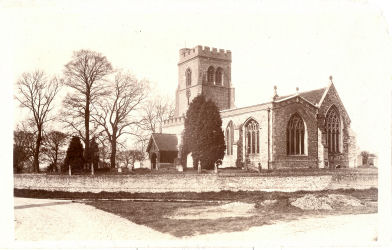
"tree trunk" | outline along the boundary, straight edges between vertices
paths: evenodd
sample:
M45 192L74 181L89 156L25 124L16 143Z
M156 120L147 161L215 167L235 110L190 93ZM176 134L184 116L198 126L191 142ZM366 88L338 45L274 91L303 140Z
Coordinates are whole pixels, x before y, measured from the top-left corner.
M111 168L115 168L116 164L115 166L116 162L116 140L114 137L111 142L111 155L110 160L111 164Z
M58 170L57 162L58 160L58 147L56 144L55 150L54 165L54 172L61 172L59 171Z
M88 169L90 165L90 162L88 158L89 150L89 124L90 112L89 107L90 103L89 96L87 96L86 99L85 119L85 144L84 157L86 161L86 168Z
M38 131L38 133L36 143L34 155L33 164L33 172L38 173L39 171L39 152L42 139L42 130L39 126Z

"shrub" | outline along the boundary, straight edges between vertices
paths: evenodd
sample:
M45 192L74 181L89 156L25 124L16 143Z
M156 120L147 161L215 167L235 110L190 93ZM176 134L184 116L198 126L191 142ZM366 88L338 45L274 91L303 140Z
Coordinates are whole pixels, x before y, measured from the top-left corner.
M236 161L236 167L242 169L244 166L244 162L240 161L242 160L237 158Z
M111 169L110 167L104 167L102 168L97 168L95 171L96 174L103 174L108 173L112 170Z
M68 147L64 164L66 166L70 165L72 170L72 172L81 172L83 168L84 161L83 154L84 149L80 139L78 136L73 136Z

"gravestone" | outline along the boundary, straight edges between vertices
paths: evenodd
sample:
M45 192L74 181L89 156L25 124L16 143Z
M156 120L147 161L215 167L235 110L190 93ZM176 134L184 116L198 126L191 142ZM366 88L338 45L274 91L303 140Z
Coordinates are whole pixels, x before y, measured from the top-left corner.
M193 160L192 155L191 153L187 155L186 166L188 168L193 168Z

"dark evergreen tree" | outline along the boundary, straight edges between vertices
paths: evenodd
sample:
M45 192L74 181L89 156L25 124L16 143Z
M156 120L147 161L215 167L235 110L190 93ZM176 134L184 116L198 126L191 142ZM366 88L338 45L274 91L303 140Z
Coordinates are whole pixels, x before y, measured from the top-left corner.
M182 157L182 163L186 162L186 158L189 153L192 153L193 161L193 167L197 169L197 164L200 158L198 155L197 146L199 126L200 127L199 113L202 106L206 101L204 95L200 95L195 97L190 104L186 114L184 125L184 131L182 151L181 155Z
M224 135L222 129L222 122L218 108L213 101L206 101L204 96L200 95L193 100L188 109L185 121L184 142L184 147L188 152L192 153L194 165L196 167L199 160L201 161L201 165L203 169L214 169L214 163L219 159L223 159L224 155L225 147Z
M13 149L13 167L14 173L18 173L22 172L23 167L23 163L28 159L28 155L24 148L20 146L14 144Z
M87 162L89 162L93 163L93 167L95 171L96 170L98 169L99 155L99 147L95 137L94 136L90 142L89 152L85 154L87 159Z
M224 134L222 130L222 121L220 116L219 109L213 101L209 100L202 105L199 115L200 125L198 136L197 145L197 150L200 151L196 154L201 158L201 165L203 169L214 169L214 163L219 159L223 159L226 147L225 145Z
M66 166L70 165L71 167L72 172L77 171L81 171L83 168L84 161L83 154L84 149L79 136L73 136L71 140L68 148L66 154L65 163L64 161L65 165Z

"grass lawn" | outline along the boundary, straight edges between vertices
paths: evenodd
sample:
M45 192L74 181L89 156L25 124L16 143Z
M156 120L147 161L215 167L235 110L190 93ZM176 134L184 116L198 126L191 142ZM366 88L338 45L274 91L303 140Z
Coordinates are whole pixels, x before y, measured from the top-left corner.
M293 197L297 197L307 193L320 194L335 193L351 195L358 198L365 197L373 197L377 202L377 189L375 188L365 190L345 189L327 190L308 192L310 191L299 191L290 193L284 192L243 191L239 191L235 192L231 191L209 192L198 193L196 192L178 192L156 193L140 193L118 192L101 192L97 193L87 192L75 192L53 191L40 190L20 189L14 189L14 196L17 197L33 198L54 199L149 199L166 200L166 201L183 199L186 200L194 200L201 201L205 200L226 201L237 201L252 202L261 200Z
M164 233L168 233L178 237L188 236L218 232L244 231L254 226L260 226L275 223L278 221L286 221L299 219L309 217L314 217L330 215L372 213L377 213L377 189L370 189L366 190L337 190L329 191L285 193L277 192L243 192L239 195L237 191L226 197L224 195L217 199L219 197L207 195L210 200L216 200L215 202L157 202L135 201L103 200L95 200L83 201L87 204L108 212L116 214L138 224L147 226ZM362 205L354 207L343 206L337 206L330 210L303 210L290 204L291 199L302 197L307 194L312 194L318 196L324 196L330 194L342 194L354 197L360 200ZM233 216L219 216L226 212L222 209L222 204L227 204L228 200L242 205L232 210ZM253 207L245 216L237 216L234 214L245 205ZM179 211L184 211L189 214L193 214L195 218L182 219ZM274 200L274 203L267 205L263 205L266 200ZM212 215L212 218L208 217L203 217L203 214ZM225 200L226 202L219 202L218 200Z

